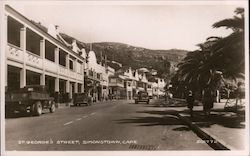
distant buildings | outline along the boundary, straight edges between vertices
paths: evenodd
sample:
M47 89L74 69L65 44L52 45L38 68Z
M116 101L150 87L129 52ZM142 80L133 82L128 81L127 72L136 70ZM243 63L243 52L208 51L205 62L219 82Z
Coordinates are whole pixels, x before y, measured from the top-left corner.
M136 69L132 70L131 68L123 69L122 63L112 61L122 68L116 71L106 64L108 61L106 57L99 64L95 53L92 49L88 52L85 51L85 44L68 35L59 33L58 26L50 25L48 29L39 23L32 22L9 6L5 6L5 14L4 27L5 25L7 39L5 44L6 48L6 91L13 91L28 85L40 84L41 85L46 85L51 95L55 97L57 103L62 103L69 102L73 97L75 93L87 92L93 99L93 101L99 101L111 99L132 99L140 91L147 91L151 97L158 97L164 95L164 87L166 84L164 80L156 77L157 71L144 68ZM155 77L153 82L149 81L145 73L150 73Z

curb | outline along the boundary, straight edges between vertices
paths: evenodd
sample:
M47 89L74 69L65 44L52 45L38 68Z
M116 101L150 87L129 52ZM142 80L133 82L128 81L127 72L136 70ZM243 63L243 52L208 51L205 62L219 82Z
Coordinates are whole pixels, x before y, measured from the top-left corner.
M225 145L225 143L214 136L213 136L206 131L203 130L196 125L191 122L190 120L178 113L177 112L176 116L192 129L192 131L196 133L196 135L200 137L203 140L212 148L216 150L230 150L230 148L233 149L227 145Z

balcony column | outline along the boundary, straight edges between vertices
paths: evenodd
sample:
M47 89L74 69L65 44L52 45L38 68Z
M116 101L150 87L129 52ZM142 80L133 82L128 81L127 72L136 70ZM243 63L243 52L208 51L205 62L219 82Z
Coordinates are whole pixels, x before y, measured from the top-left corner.
M20 88L22 88L26 86L26 27L22 27L24 28L21 28L20 33L20 46L24 53L23 58L23 67L20 72Z
M84 93L84 83L82 83L81 88L81 93Z
M70 94L70 81L68 79L66 82L66 93L67 99L66 97L67 101L68 102L69 102Z
M22 88L26 86L26 70L24 67L22 70L21 68L20 75L20 88Z
M43 70L43 71L40 77L40 85L45 85L45 69L44 65L45 59L45 39L42 39L40 42L40 55L42 58L42 64L43 68L42 66Z
M45 85L45 73L43 72L40 76L40 85Z
M66 68L69 69L69 54L67 54L66 57Z
M7 38L7 24L8 19L7 15L4 15L2 26L3 26L3 36L6 36L6 37L2 37L0 40L0 44L1 43L5 46L1 46L0 51L5 51L4 47L5 48L7 48L7 43L8 45ZM7 53L4 52L0 54L0 58L4 57L2 58L4 58L4 62L3 63L5 66L5 79L4 81L5 85L5 89L7 89L8 83L8 72L7 57ZM3 84L1 81L0 83ZM2 72L1 74L3 74Z
M66 93L69 93L70 91L70 81L68 79L66 82Z
M77 59L74 59L73 62L73 71L77 73L78 73L77 68Z
M55 62L58 66L59 62L59 48L55 48L54 53L55 58Z
M55 79L55 96L54 96L56 104L57 103L59 103L59 79L57 76ZM57 104L56 106L58 106Z
M74 84L74 93L78 93L78 83L76 81Z
M58 108L59 98L59 48L58 47L54 49L55 64L57 65L57 75L55 79L55 97L54 95L55 98L55 102L58 104L56 105Z

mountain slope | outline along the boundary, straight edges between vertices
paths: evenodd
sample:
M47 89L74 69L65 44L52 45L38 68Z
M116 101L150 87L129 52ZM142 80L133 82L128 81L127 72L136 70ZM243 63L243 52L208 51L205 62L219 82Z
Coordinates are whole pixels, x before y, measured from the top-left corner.
M170 70L170 63L175 64L177 64L182 58L186 56L186 53L189 51L183 50L174 49L168 50L152 50L144 48L138 47L133 46L121 43L111 42L101 42L99 43L92 43L92 48L96 53L98 61L102 60L101 59L101 54L103 57L106 53L108 61L109 60L118 62L122 64L126 67L131 67L134 69L145 67L149 69L153 69L157 70L159 74L158 76L163 77L168 74L169 74ZM86 50L89 51L90 44L86 44ZM113 65L110 66L117 68Z

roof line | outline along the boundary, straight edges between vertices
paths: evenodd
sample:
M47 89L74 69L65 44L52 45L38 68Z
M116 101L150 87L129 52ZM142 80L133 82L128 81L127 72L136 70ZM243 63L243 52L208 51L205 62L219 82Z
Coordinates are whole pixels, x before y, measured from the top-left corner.
M41 32L40 33L49 38L58 44L62 47L66 49L70 52L75 56L83 60L85 60L84 58L76 53L71 49L70 49L65 45L52 36L48 33L42 29L37 26L33 23L26 17L20 13L10 6L9 5L5 5L5 10L11 13L18 14L16 15L20 16L21 19L22 17L24 21L25 19L25 23L26 22L31 26L37 29L39 29L37 30Z

